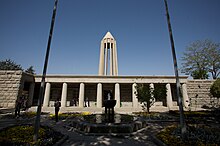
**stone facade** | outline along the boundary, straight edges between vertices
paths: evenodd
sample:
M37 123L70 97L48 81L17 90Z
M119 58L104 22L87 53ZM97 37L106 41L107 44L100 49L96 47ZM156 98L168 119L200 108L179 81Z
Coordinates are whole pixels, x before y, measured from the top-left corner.
M155 86L158 84L164 84L167 89L167 98L162 101L159 101L155 106L160 102L159 106L164 106L171 110L177 105L177 99L175 96L175 77L171 76L80 76L58 75L48 75L46 78L46 83L43 107L52 107L55 100L58 98L62 101L62 107L74 107L72 103L73 98L77 99L78 103L77 107L83 108L85 99L89 98L91 107L101 108L104 94L104 91L111 90L115 99L119 102L116 108L126 107L129 108L140 108L140 104L137 99L135 95L135 88L136 84L141 83L148 85ZM34 76L20 71L0 71L0 107L6 108L14 108L16 99L24 92L28 95L28 104L32 106L37 104L37 100L39 96L39 91L41 76L37 75ZM200 108L204 106L211 106L217 101L216 98L212 98L209 93L211 85L213 84L214 80L188 80L187 77L180 77L180 81L182 86L183 96L183 100L184 106L187 107L190 102L190 107L196 108Z
M7 71L1 70L0 73L0 107L3 108L14 108L15 106L15 102L20 95L21 97L22 92L28 87L26 87L28 82L31 83L28 85L32 85L32 92L34 89L34 78L32 75L28 74L25 73L20 70L18 71ZM32 94L33 96L33 93L30 93L29 96ZM31 103L32 102L27 103L30 105ZM27 97L30 99L31 99L31 97ZM27 93L29 90L28 88L28 90Z
M187 90L190 103L190 106L195 108L198 107L208 106L210 107L212 106L217 102L217 98L213 98L210 94L210 88L212 84L213 84L215 80L188 80L187 85Z
M168 110L176 109L176 105L177 99L175 96L175 76L85 76L63 75L47 75L45 80L46 82L44 98L43 105L43 110L45 109L52 108L54 101L58 98L61 102L61 109L73 108L72 110L79 108L83 109L85 107L84 104L85 99L88 99L90 102L90 107L98 109L102 108L104 99L106 101L106 92L112 91L112 98L118 100L115 107L118 111L123 108L129 108L135 110L141 110L142 108L141 103L137 99L135 93L135 88L136 84L142 83L147 86L151 85L152 86L159 84L163 84L168 90L167 98L160 101L156 101L154 108L157 108L158 106L162 106ZM35 77L35 87L34 100L33 105L37 105L37 100L39 96L39 90L40 86L41 76L37 75ZM188 99L186 88L187 79L186 75L179 78L183 88L184 97L184 105ZM75 98L78 102L75 107L71 102Z
M0 71L0 107L14 107L15 105L15 101L17 98L19 93L21 80L22 76L22 71Z

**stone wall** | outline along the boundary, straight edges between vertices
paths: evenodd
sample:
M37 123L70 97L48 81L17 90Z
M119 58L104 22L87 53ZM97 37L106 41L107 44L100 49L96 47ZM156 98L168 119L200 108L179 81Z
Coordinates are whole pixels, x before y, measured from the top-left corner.
M0 108L13 108L15 107L15 103L18 97L19 97L23 94L22 93L26 95L28 100L28 101L27 105L30 106L32 105L33 95L35 80L33 75L28 73L23 72L20 70L16 71L10 70L0 70Z
M213 84L215 80L188 80L187 85L187 89L188 95L190 102L191 107L198 107L209 106L209 107L213 105L213 101L214 102L216 103L217 99L210 96L210 88L212 84Z
M22 71L0 71L0 107L5 107L3 108L9 107L14 108L15 106L15 102L19 95L20 88L22 75Z

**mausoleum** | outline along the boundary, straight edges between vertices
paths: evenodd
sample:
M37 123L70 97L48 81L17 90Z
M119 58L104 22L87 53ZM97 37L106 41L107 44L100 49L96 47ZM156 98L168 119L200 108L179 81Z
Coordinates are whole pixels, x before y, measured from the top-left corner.
M118 75L117 48L116 41L110 32L107 32L103 39L101 40L100 49L99 70L97 75L86 76L84 75L52 75L50 74L46 76L46 84L43 103L43 111L52 111L54 108L54 101L58 98L61 102L61 111L84 111L88 110L93 111L102 111L103 103L107 93L111 93L112 98L116 100L116 104L115 108L116 112L125 111L141 111L142 109L141 104L136 97L136 90L135 86L140 83L142 83L153 88L159 84L166 86L167 92L166 98L155 102L152 108L159 111L162 110L167 110L178 109L177 105L176 88L176 80L174 76L122 76ZM28 105L33 108L37 106L41 81L41 75L33 75L19 71L0 71L0 107L14 107L16 99L23 93L25 93L28 99ZM180 79L184 107L187 109L189 105L199 107L210 104L211 99L209 95L209 91L211 84L215 81L211 80L189 80L187 76L181 76Z

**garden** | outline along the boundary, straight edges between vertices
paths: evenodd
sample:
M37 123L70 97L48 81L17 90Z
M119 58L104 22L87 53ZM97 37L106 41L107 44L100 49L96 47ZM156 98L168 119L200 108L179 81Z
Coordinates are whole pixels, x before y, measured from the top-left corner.
M173 145L220 145L220 127L219 129L220 109L213 109L215 110L203 111L188 111L184 112L185 117L187 126L187 132L184 139L181 138L181 134L179 124L179 111L172 111L164 113L150 112L152 113L142 112L133 113L133 114L129 116L124 116L127 118L123 118L123 124L126 120L130 121L132 116L139 118L146 123L144 127L148 127L148 124L155 124L162 125L164 129L160 129L155 133L153 134L157 140L164 144L172 146ZM34 145L33 138L33 128L32 124L25 123L21 124L21 120L19 124L12 126L7 127L0 130L0 145ZM38 145L44 145L51 146L55 144L65 136L59 132L48 126L41 126L39 133ZM78 118L84 119L86 120L91 119L94 125L95 115L88 112L83 112L81 113L63 113L59 114L59 119L62 123L64 128L70 129L74 122L73 119ZM29 121L26 119L34 119L36 114L35 112L24 112L21 116L22 120ZM43 117L50 123L55 123L54 115L47 113L42 113ZM5 115L0 117L0 119L10 119L14 118L13 115ZM145 133L151 136L150 130ZM119 133L123 133L123 128L121 128Z
M18 146L25 145L40 145L51 146L53 145L60 140L63 136L62 134L56 131L55 131L48 127L42 126L41 127L39 130L39 138L37 142L34 142L33 140L34 128L32 125L18 125L16 126L8 127L0 131L0 145L14 145Z
M134 132L134 128L136 131L147 128L153 126L145 131L145 134L151 136L155 143L160 143L165 144L170 146L177 145L185 146L192 145L216 146L220 145L220 109L218 105L203 111L185 111L184 116L186 128L186 132L184 134L181 132L180 121L180 115L179 111L170 111L165 113L161 112L156 113L149 110L153 100L151 100L153 92L155 98L160 96L161 97L165 97L166 89L163 87L156 87L152 93L152 89L142 85L137 87L137 90L140 92L137 95L141 102L150 102L145 104L147 106L145 111L141 112L132 113L131 115L123 115L118 116L121 123L115 123L109 131L112 132L125 133L130 132L130 133ZM34 129L33 125L36 114L35 112L23 112L18 120L13 114L0 114L0 120L8 119L11 120L15 120L14 125L2 128L1 127L0 134L0 145L36 145L34 144L51 146L63 139L66 133L61 133L53 128L57 126L55 120L55 114L43 113L41 115L41 119L48 125L41 125L39 132L39 138L36 144L33 141L33 134ZM88 122L86 129L90 129L93 133L98 131L99 133L103 134L107 131L99 128L92 130L90 125L99 124L103 124L102 122L105 116L101 115L97 116L88 112L74 113L69 113L59 113L59 121L61 121L61 127L69 131L72 129L76 129L77 125L76 120L80 121L81 125L82 126L78 126L81 129L85 128L84 123ZM220 79L218 79L211 88L212 96L220 98ZM117 126L122 124L126 125L123 127ZM146 98L139 98L143 96L144 94ZM72 130L72 132L77 132L77 130ZM130 128L125 128L127 125ZM156 127L159 125L160 128ZM137 119L140 121L135 121ZM130 136L134 135L136 134L132 134ZM117 117L117 114L114 115ZM108 127L104 129L108 129ZM133 130L126 130L129 129Z

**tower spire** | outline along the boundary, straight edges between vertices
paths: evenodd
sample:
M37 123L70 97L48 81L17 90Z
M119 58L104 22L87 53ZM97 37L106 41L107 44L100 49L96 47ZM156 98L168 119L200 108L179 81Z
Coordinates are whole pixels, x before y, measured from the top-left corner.
M117 52L116 41L111 33L108 31L103 38L101 42L100 49L100 53L99 70L99 75L110 75L117 76L118 74L118 69L117 56Z

